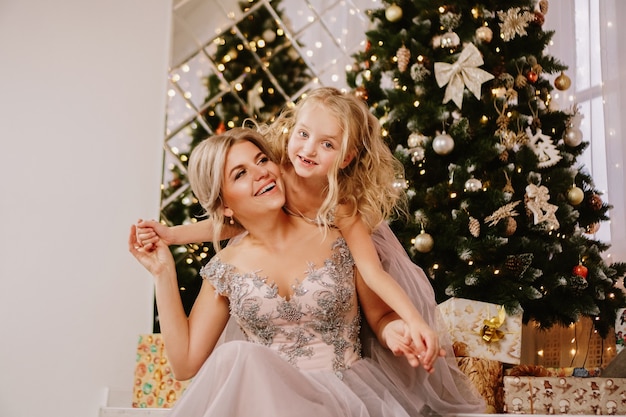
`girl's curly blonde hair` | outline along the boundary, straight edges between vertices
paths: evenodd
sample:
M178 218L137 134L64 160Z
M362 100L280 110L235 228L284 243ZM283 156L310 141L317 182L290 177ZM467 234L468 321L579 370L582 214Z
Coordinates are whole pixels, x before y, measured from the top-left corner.
M328 226L332 221L337 205L342 204L346 210L341 211L348 216L359 214L372 231L383 220L397 213L406 213L406 196L403 189L395 186L398 179L404 178L404 168L401 162L395 158L381 135L381 127L379 121L369 110L365 101L348 92L343 92L333 87L320 87L302 96L295 106L286 108L270 125L262 126L261 130L281 165L286 166L292 165L287 153L287 144L302 108L309 104L319 104L334 116L341 128L342 133L340 154L333 167L329 172L326 198L318 211L317 222ZM345 169L340 168L341 162L350 154L355 156Z

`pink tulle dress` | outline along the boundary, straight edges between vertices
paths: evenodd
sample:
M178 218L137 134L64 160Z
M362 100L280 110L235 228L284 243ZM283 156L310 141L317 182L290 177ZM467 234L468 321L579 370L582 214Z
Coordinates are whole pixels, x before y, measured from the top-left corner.
M217 255L201 270L201 276L212 284L220 294L229 298L231 316L245 336L242 341L233 326L228 326L225 339L212 353L172 410L170 417L333 417L407 417L484 412L484 403L457 367L450 349L448 358L438 358L435 373L429 375L423 369L410 367L404 357L396 357L380 345L361 317L355 288L354 261L342 237L333 244L331 257L322 265L310 265L304 278L293 285L293 295L289 300L280 296L276 287L258 273L237 273L235 266L222 263ZM429 282L421 270L412 263L389 228L384 225L375 233L375 240L386 268L400 281L411 297L418 297L420 310L431 323L436 323L434 298ZM398 250L408 262L399 260ZM391 247L394 242L401 247Z

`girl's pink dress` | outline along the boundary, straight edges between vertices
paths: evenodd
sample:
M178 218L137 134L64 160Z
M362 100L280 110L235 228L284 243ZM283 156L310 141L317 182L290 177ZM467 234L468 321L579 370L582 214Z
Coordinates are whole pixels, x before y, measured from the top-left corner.
M410 367L404 357L396 357L380 345L361 319L355 286L353 259L343 239L339 238L332 247L332 256L322 265L310 265L303 280L293 284L294 295L288 300L279 296L276 287L262 276L262 272L241 274L231 265L222 263L217 255L202 269L201 276L212 284L218 293L229 298L231 315L243 332L245 340L237 340L236 331L231 327L225 341L215 349L172 410L171 417L332 417L407 417L484 412L484 403L457 367L451 351L448 358L437 359L435 374L428 375L423 369ZM428 310L427 318L435 324L434 297L429 283L422 271L409 261L410 266L393 253L399 250L390 244L388 233L397 241L390 230L384 226L375 235L384 265L403 285L412 297L418 296L420 311ZM409 259L400 245L404 258Z

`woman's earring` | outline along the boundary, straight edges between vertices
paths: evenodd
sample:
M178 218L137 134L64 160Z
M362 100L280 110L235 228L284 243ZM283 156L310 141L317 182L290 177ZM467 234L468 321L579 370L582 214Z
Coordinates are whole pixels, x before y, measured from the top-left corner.
M235 223L232 217L229 218L229 223L230 225L234 225Z

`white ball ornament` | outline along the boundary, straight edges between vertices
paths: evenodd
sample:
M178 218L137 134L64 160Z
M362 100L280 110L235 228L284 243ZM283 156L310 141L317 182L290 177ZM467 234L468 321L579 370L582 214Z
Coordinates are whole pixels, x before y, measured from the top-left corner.
M582 133L580 129L576 127L570 127L565 130L564 140L565 144L571 147L575 147L579 146L582 142L582 137L583 137Z
M482 182L478 179L474 178L470 178L465 182L464 186L466 191L471 192L475 192L479 191L482 187Z
M575 206L581 203L584 199L584 194L583 190L576 186L573 187L569 189L567 196L568 200L571 204Z
M450 153L454 148L455 144L453 138L448 134L444 132L444 133L437 135L433 140L432 145L433 149L437 154L442 155L446 155Z
M387 20L391 22L395 22L401 19L402 17L403 12L401 8L395 4L390 5L385 11L385 16Z
M460 43L460 38L455 32L449 31L441 36L440 43L440 47L443 48L456 48Z
M491 29L486 26L482 26L475 30L476 38L480 41L486 43L490 43L493 37L493 33Z
M434 241L431 235L422 230L419 235L415 238L413 246L418 252L423 253L427 253L431 251L434 245Z

